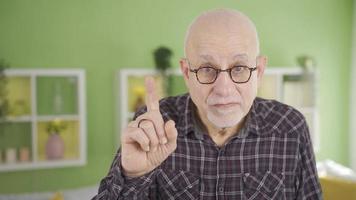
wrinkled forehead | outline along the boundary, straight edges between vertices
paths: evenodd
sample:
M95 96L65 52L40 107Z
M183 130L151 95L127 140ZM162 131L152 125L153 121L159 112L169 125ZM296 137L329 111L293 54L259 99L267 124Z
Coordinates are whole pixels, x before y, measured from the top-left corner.
M256 28L250 19L241 13L233 10L221 9L204 13L195 19L187 31L185 45L185 54L187 58L195 59L199 56L204 55L211 55L212 57L219 56L233 57L244 54L249 57L254 57L258 55L259 51L259 43Z
M225 65L226 68L227 67L232 64L242 64L246 65L253 64L254 62L254 60L250 60L249 56L248 55L243 53L244 54L236 54L223 61L222 60L217 54L200 54L193 60L194 64L198 66L204 64L208 64L213 65L216 67L223 67L221 68L225 67L223 66L220 65Z

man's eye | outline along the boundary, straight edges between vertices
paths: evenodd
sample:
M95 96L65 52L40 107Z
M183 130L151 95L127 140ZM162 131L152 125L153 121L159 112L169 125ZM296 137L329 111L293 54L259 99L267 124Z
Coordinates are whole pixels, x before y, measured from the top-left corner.
M240 73L244 71L245 69L245 67L243 66L236 66L231 69L233 73Z

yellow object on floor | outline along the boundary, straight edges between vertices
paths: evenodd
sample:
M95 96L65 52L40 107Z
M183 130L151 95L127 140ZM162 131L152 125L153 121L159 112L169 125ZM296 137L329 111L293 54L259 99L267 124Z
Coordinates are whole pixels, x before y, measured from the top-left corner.
M59 192L57 192L57 194L56 192L50 200L64 200L63 194Z
M356 200L356 182L355 182L328 177L320 177L319 179L322 187L324 200Z

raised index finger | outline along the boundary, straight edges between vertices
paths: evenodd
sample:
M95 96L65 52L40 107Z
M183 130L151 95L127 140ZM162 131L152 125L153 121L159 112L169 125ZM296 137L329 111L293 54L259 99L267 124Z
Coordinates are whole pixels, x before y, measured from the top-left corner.
M147 93L146 96L146 101L147 111L154 111L159 110L159 100L156 91L155 86L155 82L153 77L149 76L145 78L145 84Z

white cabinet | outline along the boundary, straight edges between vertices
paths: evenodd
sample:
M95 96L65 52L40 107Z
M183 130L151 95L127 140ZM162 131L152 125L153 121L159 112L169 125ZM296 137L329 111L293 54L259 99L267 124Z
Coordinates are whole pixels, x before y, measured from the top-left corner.
M317 84L318 82L317 71L304 71L298 67L293 68L289 67L271 67L266 70L259 89L258 96L268 99L274 99L284 103L292 106L298 110L304 115L309 126L310 133L314 148L316 152L319 148L319 128L317 103L318 93Z
M298 67L268 67L265 72L261 85L259 89L258 96L268 99L274 99L292 106L299 110L305 117L308 123L315 150L317 150L319 146L318 131L318 114L316 102L317 102L317 74L315 71L307 72ZM117 77L119 88L117 88L118 99L118 116L121 120L121 129L117 128L119 134L122 130L132 118L136 106L135 105L143 102L145 93L144 82L144 77L147 75L155 75L157 80L158 80L157 87L162 86L162 79L157 76L158 73L152 69L123 69L118 72ZM180 90L179 94L187 91L179 69L174 69L176 70L169 72L175 77L173 82L175 90ZM163 97L163 93L160 89L160 96Z
M85 74L84 70L76 69L11 69L4 72L7 76L6 93L7 91L6 100L9 104L7 115L0 120L0 171L29 170L27 169L49 168L84 165L86 161L86 112L85 89Z

